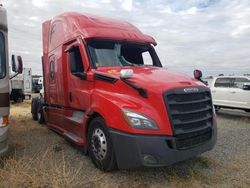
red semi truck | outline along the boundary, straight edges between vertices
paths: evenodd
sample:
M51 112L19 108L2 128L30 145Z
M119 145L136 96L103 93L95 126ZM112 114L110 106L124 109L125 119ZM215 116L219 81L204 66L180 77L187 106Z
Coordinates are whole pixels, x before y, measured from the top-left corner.
M38 99L32 99L32 112L33 118L41 123L45 122L49 128L61 134L71 141L80 146L88 153L96 167L106 171L116 168L122 169L135 168L143 166L153 167L169 165L198 155L213 148L216 142L217 128L210 91L199 79L199 71L195 71L196 79L163 68L154 48L156 41L151 37L142 33L134 26L127 22L70 12L62 14L50 20L43 23L43 58L44 94Z

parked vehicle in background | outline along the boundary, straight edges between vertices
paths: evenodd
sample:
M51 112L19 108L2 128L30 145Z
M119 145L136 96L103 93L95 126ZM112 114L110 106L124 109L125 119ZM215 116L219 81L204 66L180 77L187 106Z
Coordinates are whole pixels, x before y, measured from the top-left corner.
M19 75L10 80L10 100L12 100L16 102L22 102L25 98L24 92L23 87L24 89L24 84L22 75Z
M23 70L23 74L24 90L24 95L29 97L31 100L32 88L32 69L30 68L24 68Z
M169 165L198 155L213 148L216 141L216 124L210 90L200 81L201 72L196 70L194 74L196 79L164 69L154 49L156 42L153 38L142 33L134 26L126 22L75 13L65 13L43 23L43 59L44 95L32 100L32 112L33 118L46 123L48 127L61 134L88 152L94 164L99 168L105 171L113 170L116 166L120 169L134 168L144 166L152 167Z
M27 97L31 98L32 88L32 80L31 76L32 72L31 68L24 68L23 70L23 74L20 74L10 80L10 100L12 100L16 102L22 102L25 98L25 96L29 96Z
M250 112L250 77L244 76L219 76L221 77L216 77L212 82L210 87L212 94L213 102L215 106L216 110L218 110L222 107L224 108L241 109Z
M9 108L10 104L9 99L9 81L10 77L9 72L8 49L8 33L7 18L6 11L2 6L0 3L0 155L3 155L8 149L8 132L9 128L8 124L9 118ZM15 64L14 57L12 67L14 72L18 73L22 73L22 61L20 56L17 57L19 63L18 66Z
M40 75L33 75L32 78L32 92L35 93L39 93L42 88L42 86L40 82L42 81L40 80L42 76Z
M38 80L38 85L40 89L40 93L42 89L43 91L43 77L40 77Z

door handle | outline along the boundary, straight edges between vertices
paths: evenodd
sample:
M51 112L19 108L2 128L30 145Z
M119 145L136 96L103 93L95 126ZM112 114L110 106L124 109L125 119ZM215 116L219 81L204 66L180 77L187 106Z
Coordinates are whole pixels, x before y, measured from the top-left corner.
M216 91L214 90L210 91L213 93L216 93Z
M72 94L73 93L69 92L69 101L72 102Z
M230 93L234 94L237 92L233 91Z

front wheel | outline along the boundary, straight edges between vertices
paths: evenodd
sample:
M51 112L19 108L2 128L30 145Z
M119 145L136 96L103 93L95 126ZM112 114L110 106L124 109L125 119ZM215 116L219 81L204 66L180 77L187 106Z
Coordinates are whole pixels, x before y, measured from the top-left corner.
M115 169L116 167L116 161L115 157L114 150L109 133L108 128L105 122L102 118L98 117L94 119L90 122L88 134L89 152L89 154L91 159L96 167L104 171L110 171Z

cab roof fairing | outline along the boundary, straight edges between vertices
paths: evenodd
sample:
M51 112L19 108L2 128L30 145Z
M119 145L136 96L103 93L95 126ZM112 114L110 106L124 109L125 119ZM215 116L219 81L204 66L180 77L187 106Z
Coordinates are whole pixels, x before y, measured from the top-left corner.
M7 32L8 31L7 18L7 14L6 9L1 6L0 7L0 30L6 31Z
M80 35L85 40L93 38L107 39L122 40L132 41L145 43L149 43L154 45L158 45L157 44L153 37L144 34L137 28L128 22L122 21L85 14L81 14L73 12L67 12L69 13L64 13L54 18L43 23L43 30L47 30L43 37L47 36L46 37L47 42L49 42L49 38L52 32L55 32L58 38L53 42L57 43L52 46L57 46L68 40ZM54 25L56 25L55 31L51 31ZM59 28L61 32L57 32L57 28Z

